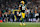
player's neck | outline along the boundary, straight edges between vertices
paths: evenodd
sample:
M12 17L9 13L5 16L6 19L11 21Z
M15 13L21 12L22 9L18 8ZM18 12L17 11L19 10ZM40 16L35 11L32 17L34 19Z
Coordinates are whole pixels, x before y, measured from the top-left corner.
M23 5L24 7L24 4Z

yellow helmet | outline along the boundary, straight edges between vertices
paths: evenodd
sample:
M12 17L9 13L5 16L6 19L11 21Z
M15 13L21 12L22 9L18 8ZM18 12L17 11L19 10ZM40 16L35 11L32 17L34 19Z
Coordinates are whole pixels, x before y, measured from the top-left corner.
M20 2L23 4L26 2L22 1Z

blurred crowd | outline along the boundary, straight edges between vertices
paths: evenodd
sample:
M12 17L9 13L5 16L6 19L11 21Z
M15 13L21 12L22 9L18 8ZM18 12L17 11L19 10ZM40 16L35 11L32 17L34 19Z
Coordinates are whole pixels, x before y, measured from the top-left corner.
M19 5L21 0L14 2L10 0L5 2L7 3L5 4L6 3L1 3L0 12L0 20L4 21L2 22L7 22L5 21L9 22L13 22L18 21L19 22L20 21L17 15L17 12L21 13L19 12L21 11L15 11L14 13L14 10L18 10L19 9ZM31 0L30 2L30 0L26 0L25 3L27 7L26 6L27 10L25 10L26 15L25 16L25 21L36 21L39 17L40 19L40 5L35 3L36 2Z

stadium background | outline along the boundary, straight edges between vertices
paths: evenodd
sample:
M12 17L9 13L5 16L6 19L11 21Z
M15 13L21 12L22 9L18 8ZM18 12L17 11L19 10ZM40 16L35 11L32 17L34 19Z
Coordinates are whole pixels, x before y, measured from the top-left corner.
M17 16L16 14L18 14L16 13L19 7L20 1L22 0L0 0L0 22L20 22L20 21ZM40 0L24 0L27 7L29 13L25 14L28 16L26 16L24 21L27 22L35 22L39 19L40 19L40 4ZM39 16L37 16L38 18L35 17L35 13L36 15L38 12ZM39 20L38 22L40 22L40 20ZM15 9L15 13L14 11ZM13 14L14 12L15 14ZM25 9L25 11L26 11L26 10ZM31 11L31 12L30 13L30 11Z

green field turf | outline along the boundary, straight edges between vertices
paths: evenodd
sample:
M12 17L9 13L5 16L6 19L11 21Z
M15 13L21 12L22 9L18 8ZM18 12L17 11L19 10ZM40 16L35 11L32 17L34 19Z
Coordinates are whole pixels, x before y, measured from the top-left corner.
M20 22L11 22L5 23L7 22L3 23L5 22L1 23L0 22L0 27L40 27L40 23L36 23L24 22L27 24L25 26L21 25L23 26L20 26Z

